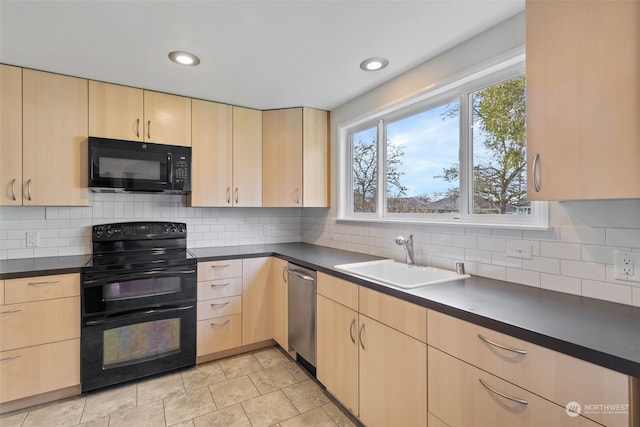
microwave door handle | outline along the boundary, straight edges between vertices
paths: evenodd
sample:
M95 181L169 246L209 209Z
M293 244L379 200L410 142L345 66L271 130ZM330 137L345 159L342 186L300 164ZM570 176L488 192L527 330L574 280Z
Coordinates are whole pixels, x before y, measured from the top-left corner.
M173 167L172 154L168 152L167 157L167 175L168 179L167 181L171 188L172 189L174 188L173 181L174 181L173 172Z
M88 286L92 286L113 283L113 282L148 278L151 277L174 276L179 275L192 274L196 272L195 268L186 270L170 270L154 271L124 274L104 276L98 279L83 280L83 285Z

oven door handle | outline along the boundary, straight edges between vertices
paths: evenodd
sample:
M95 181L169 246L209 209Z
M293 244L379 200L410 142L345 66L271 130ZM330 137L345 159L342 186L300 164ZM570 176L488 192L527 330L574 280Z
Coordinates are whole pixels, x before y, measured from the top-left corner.
M193 308L194 305L184 306L161 309L153 309L135 312L120 316L111 317L104 319L94 320L85 322L85 326L92 326L104 324L109 323L120 320L132 318L141 316L157 314L164 314L174 312L189 310Z
M144 272L110 275L106 275L98 279L83 280L83 286L91 286L103 284L108 284L116 282L137 279L142 279L157 276L170 276L192 274L196 272L195 268L187 270L157 270Z

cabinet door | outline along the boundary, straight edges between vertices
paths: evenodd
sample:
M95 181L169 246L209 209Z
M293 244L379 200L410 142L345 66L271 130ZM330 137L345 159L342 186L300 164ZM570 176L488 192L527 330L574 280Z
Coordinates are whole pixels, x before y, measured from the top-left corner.
M266 111L263 114L263 207L297 207L302 206L302 156L302 108L287 109Z
M529 179L528 200L558 200L636 198L640 196L640 169L636 166L640 155L640 123L637 119L640 114L640 81L637 77L637 65L640 61L640 46L637 29L640 25L640 2L634 1L573 1L553 2L541 0L527 0L527 143ZM538 179L539 191L534 188L533 175Z
M99 137L137 141L143 141L143 90L124 86L94 81L89 81L89 135Z
M369 427L397 425L402 426L426 426L427 410L427 365L426 344L419 341L365 316L360 315L360 353L359 357L360 367L359 385L360 391L360 420Z
M512 384L465 363L430 346L428 352L429 366L429 404L429 412L452 427L486 426L535 427L543 426L576 427L595 427L599 425L581 416L573 417L568 416L564 408ZM511 400L505 396L522 400L522 402Z
M335 397L351 412L358 417L359 411L359 398L358 383L359 373L357 326L358 328L358 313L351 309L319 294L317 298L317 378L326 388Z
M24 205L55 206L88 206L87 169L88 106L88 80L25 69L23 73L23 171Z
M242 313L242 345L246 345L271 339L273 335L272 329L273 293L269 282L271 278L270 269L270 258L248 258L243 260L243 293L242 300L243 304Z
M239 347L241 346L242 315L238 314L233 315L204 320L197 322L197 349L196 353L197 357L203 356L214 353Z
M218 207L231 206L233 154L232 145L232 106L193 99L192 104L192 189L190 197L190 206L207 206Z
M191 99L184 97L149 91L144 91L144 140L153 143L183 146L191 146Z
M271 278L273 289L273 302L274 306L273 315L273 332L274 338L279 345L287 351L289 350L288 339L288 287L286 270L288 265L288 261L273 257L271 260L272 265L271 271L272 275Z
M10 350L35 345L80 337L80 297L73 297L16 304L7 304L2 307L0 319L0 351Z
M234 206L243 207L262 207L262 111L233 106L233 187L232 202Z
M328 129L328 112L304 107L303 112L303 191L303 207L329 207L329 152Z
M8 351L0 353L0 379L0 402L6 402L72 386L80 385L80 339L78 338Z
M22 205L22 84L22 68L14 67L0 64L0 206Z

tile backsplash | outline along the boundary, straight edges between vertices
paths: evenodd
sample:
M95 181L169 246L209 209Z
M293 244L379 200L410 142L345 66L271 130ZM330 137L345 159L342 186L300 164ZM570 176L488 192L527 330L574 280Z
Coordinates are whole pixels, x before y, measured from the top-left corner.
M219 246L273 243L300 241L300 209L294 208L194 208L186 206L186 196L137 194L115 194L100 193L91 195L93 199L91 207L0 207L0 259L7 259L91 254L91 225L106 223L149 220L186 222L188 231L188 248ZM35 231L39 234L39 247L26 247L26 232Z
M640 283L627 282L614 279L614 250L619 249L629 251L640 251L640 228L635 224L616 224L596 226L570 223L559 218L552 230L536 231L496 228L407 224L370 223L336 220L320 210L311 209L303 212L301 221L302 241L404 261L405 255L403 247L395 244L395 236L413 234L416 263L454 270L456 262L464 261L467 273L530 286L632 305L640 306ZM504 254L509 243L530 245L532 249L532 259L511 258Z
M457 261L464 261L467 273L526 285L632 305L640 306L640 283L626 282L614 279L614 249L640 251L640 221L633 213L638 211L640 201L621 203L612 209L588 208L575 209L568 203L559 214L552 215L553 229L542 231L494 228L409 224L363 223L336 220L326 208L188 208L185 196L133 194L93 194L92 207L0 207L0 260L6 259L91 254L91 226L95 224L142 220L163 220L185 222L188 227L188 244L189 248L302 241L357 252L404 260L403 248L394 242L396 236L414 234L416 263L452 269ZM511 258L505 255L507 245L512 242L529 244L532 250L532 259ZM26 247L26 233L30 231L39 232L39 247Z

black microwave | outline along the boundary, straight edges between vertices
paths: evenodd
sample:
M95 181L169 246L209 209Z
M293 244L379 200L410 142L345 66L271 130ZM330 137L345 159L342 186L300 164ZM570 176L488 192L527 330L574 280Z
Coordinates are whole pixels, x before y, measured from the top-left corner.
M89 188L95 192L140 192L182 194L188 194L191 189L191 147L177 146L130 141L93 137L89 137L88 141L89 171Z

